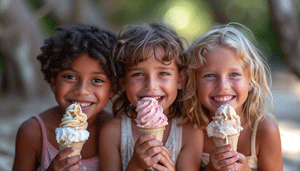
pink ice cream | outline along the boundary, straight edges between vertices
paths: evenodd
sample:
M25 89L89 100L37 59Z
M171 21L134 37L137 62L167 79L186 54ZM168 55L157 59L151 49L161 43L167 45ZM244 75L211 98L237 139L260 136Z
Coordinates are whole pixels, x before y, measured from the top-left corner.
M138 112L136 120L138 128L139 127L158 127L165 126L168 124L168 120L166 116L166 115L163 114L163 110L161 106L159 105L157 100L154 98L153 98L146 97L138 101L136 110L137 114Z

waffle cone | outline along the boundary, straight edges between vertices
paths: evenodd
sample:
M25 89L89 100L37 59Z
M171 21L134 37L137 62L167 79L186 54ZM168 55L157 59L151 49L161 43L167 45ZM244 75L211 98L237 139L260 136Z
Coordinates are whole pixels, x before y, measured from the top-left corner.
M225 138L224 139L216 137L212 137L212 138L214 141L214 143L216 147L220 147L226 145L231 144L232 148L231 151L236 151L237 149L238 140L240 133L236 134L228 136Z
M153 134L155 135L157 140L162 141L163 135L165 128L165 126L160 126L162 127L147 127L149 128L142 127L138 127L138 129L142 135L149 134Z
M74 142L70 144L66 144L66 145L62 143L63 144L59 144L59 149L60 151L64 149L69 147L73 147L74 148L74 152L73 152L67 156L70 157L75 156L80 154L82 148L85 142L86 141L81 141L79 142Z

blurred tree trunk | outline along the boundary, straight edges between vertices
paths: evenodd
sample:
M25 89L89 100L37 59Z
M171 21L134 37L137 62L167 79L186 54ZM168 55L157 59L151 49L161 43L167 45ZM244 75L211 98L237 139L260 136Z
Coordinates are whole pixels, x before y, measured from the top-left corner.
M270 8L270 15L271 21L278 36L280 43L280 47L285 61L289 68L299 77L300 77L300 36L299 24L297 15L293 5L293 1L291 0L268 0Z
M0 59L4 64L3 73L0 73L0 87L0 93L15 94L25 97L31 97L37 95L43 95L50 91L49 86L43 78L43 76L40 70L40 65L36 59L45 38L43 34L42 28L39 23L39 20L46 15L50 13L57 22L58 24L83 23L97 25L104 29L108 29L107 24L103 19L101 11L96 7L95 2L83 0L70 1L50 0L44 0L44 5L36 11L34 13L32 10L24 0L8 0L8 1L1 3L0 10L0 52L3 54Z
M5 79L0 81L4 81L7 86L6 93L10 94L12 93L26 97L38 94L41 95L47 90L47 86L45 86L42 75L39 71L39 66L37 63L36 57L39 52L39 46L41 45L44 38L42 31L36 19L30 11L30 10L22 0L14 0L12 1L6 1L5 5L0 7L0 17L1 21L0 26L0 50L3 54L4 68Z

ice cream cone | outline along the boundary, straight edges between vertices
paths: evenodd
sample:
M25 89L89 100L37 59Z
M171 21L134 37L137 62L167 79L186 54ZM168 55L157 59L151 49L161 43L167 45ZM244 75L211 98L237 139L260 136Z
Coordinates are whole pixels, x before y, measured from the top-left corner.
M157 140L162 141L163 135L165 128L165 126L160 126L162 127L138 127L138 129L142 135L149 134L153 134L155 135Z
M214 137L212 136L213 141L214 139L214 143L216 147L220 147L226 145L231 144L232 148L231 151L236 151L237 149L238 140L240 133L232 135L229 135L223 139L222 138Z
M75 156L80 154L81 150L83 146L86 141L81 141L79 142L74 142L70 144L63 144L65 143L59 144L59 149L60 151L64 149L69 147L73 147L74 148L74 152L73 152L67 156L70 157Z

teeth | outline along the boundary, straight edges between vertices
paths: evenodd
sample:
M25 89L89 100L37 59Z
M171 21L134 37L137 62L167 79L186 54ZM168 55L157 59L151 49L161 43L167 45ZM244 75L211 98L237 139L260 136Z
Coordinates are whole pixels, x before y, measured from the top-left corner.
M91 105L91 103L83 103L75 102L82 107L86 107Z
M160 97L150 97L148 98L153 98L157 100L162 98ZM145 98L145 97L144 96L144 98Z
M228 101L232 99L232 96L228 97L214 97L214 100L219 102L223 102Z

